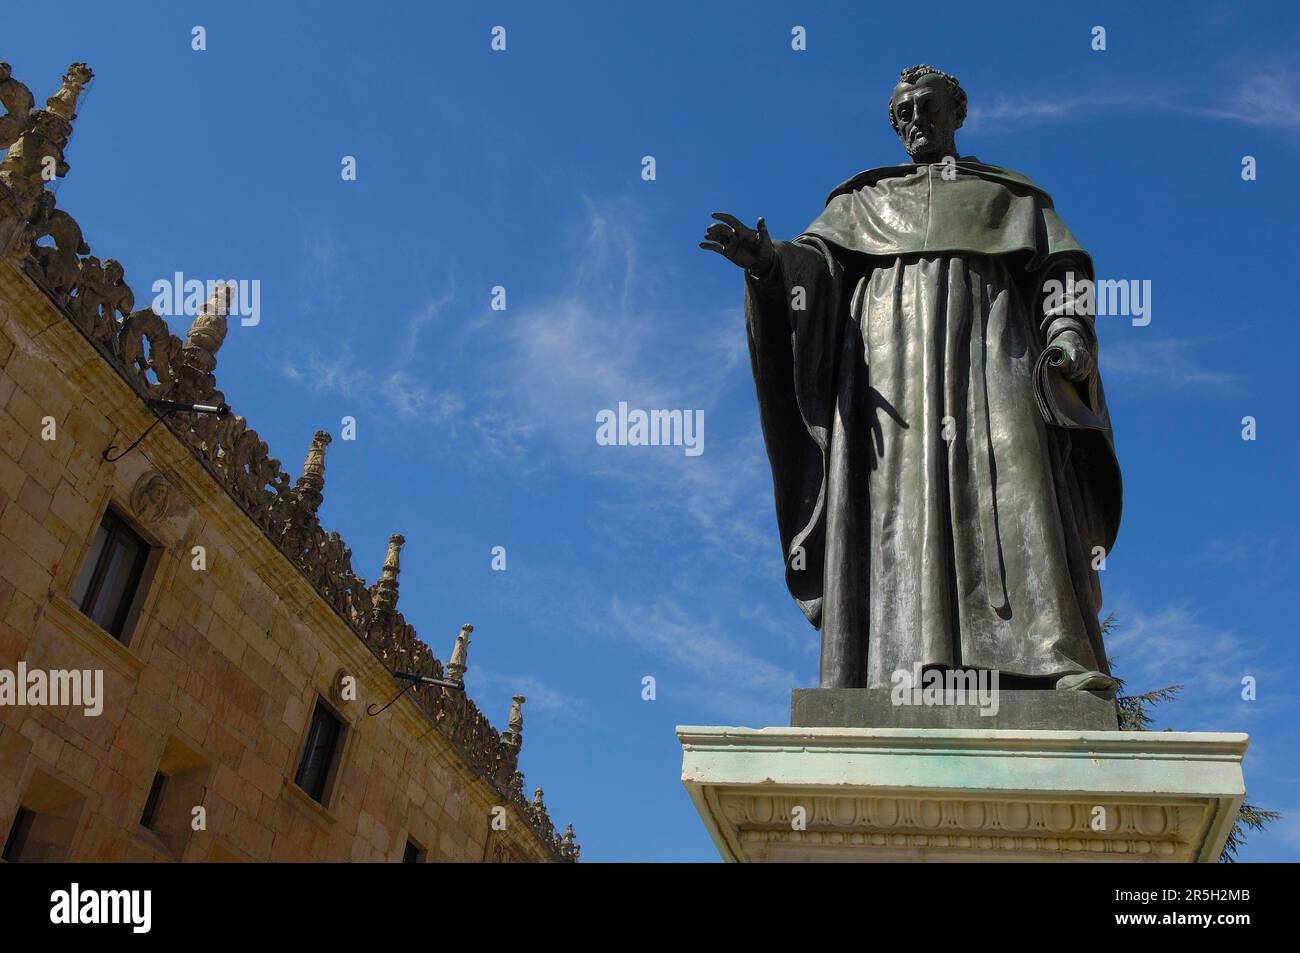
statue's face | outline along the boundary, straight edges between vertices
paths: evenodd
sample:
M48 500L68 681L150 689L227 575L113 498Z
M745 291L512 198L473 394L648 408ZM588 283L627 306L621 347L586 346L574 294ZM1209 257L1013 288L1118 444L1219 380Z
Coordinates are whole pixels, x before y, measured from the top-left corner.
M955 104L945 81L937 75L925 75L914 85L900 85L895 88L891 101L900 140L913 162L926 163L937 162L948 156L956 157L955 134L957 125Z

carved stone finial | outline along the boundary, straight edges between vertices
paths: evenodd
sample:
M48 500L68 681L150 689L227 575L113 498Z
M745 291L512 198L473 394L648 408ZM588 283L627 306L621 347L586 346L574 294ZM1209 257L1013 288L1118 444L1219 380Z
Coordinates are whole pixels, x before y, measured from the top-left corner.
M76 105L85 85L93 79L93 73L85 63L77 62L70 65L62 80L59 90L45 102L49 111L70 122L76 118Z
M25 85L13 78L10 64L0 61L0 103L5 109L4 115L0 115L0 148L6 149L17 141L29 122L29 115L34 106L34 97Z
M399 534L393 534L389 538L387 551L380 577L373 589L372 599L376 612L393 613L396 609L398 597L401 547L405 544L405 538Z
M72 130L71 123L49 111L36 109L29 112L22 122L21 131L0 162L0 181L9 191L24 220L30 217L47 183L51 161L55 177L63 177L69 169L64 159L64 151ZM11 128L4 133L6 139L13 135L11 124L5 124Z
M512 696L512 703L508 719L508 731L514 734L518 734L522 732L523 724L523 717L521 707L526 700L525 696L518 694Z
M184 348L188 363L210 374L216 365L216 354L224 342L228 328L227 322L233 289L223 281L216 286L211 297L196 316L189 329Z
M220 397L213 372L217 363L216 354L227 335L227 318L230 309L233 290L228 284L222 282L217 284L211 297L196 316L188 331L185 343L181 349L177 372L179 387L178 396L180 400L202 401Z
M545 810L543 799L544 792L541 787L537 787L534 792L532 804L533 809L538 812L544 812Z
M462 681L464 673L467 669L467 652L470 642L469 635L474 629L473 625L465 624L461 628L456 640L451 656L446 669L448 678L455 681Z
M571 822L559 839L558 848L561 858L566 861L576 863L579 858L581 849L576 840Z
M214 355L224 341L227 331L227 320L232 302L233 288L225 282L219 282L214 288L212 294L196 316L187 334L186 346L198 348Z
M311 512L315 513L323 501L323 490L325 483L325 449L332 439L327 431L317 430L314 435L300 476L296 484L296 489L300 499L308 506Z
M525 696L517 694L512 697L512 704L509 712L507 730L502 734L502 739L510 754L511 761L516 763L523 741L522 737L523 719L521 707L525 700ZM520 795L522 799L522 789Z
M24 221L34 212L39 198L50 178L51 161L54 177L64 177L69 170L63 153L71 134L76 102L82 88L92 77L91 71L82 63L74 63L69 67L59 91L47 101L47 109L34 109L30 90L13 79L8 64L0 64L0 102L5 106L5 114L0 119L0 146L9 150L0 164L0 181L9 191ZM16 236L5 236L3 244L7 252Z

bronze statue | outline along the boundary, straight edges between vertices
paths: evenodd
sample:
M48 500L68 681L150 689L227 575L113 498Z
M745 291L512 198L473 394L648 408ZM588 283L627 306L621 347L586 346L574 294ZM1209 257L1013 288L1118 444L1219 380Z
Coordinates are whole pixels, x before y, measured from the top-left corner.
M752 229L730 214L716 213L701 245L745 269L746 318L762 428L769 455L788 587L807 619L822 632L820 684L824 688L885 688L899 669L997 670L1003 688L1061 688L1113 693L1098 620L1101 598L1096 568L1114 543L1120 517L1121 487L1098 370L1093 319L1068 296L1046 294L1055 278L1071 289L1092 278L1092 262L1055 213L1049 195L1017 172L958 156L954 135L966 116L966 95L955 78L922 64L903 71L889 101L889 118L911 162L862 172L833 190L821 215L792 242L772 241L761 217Z

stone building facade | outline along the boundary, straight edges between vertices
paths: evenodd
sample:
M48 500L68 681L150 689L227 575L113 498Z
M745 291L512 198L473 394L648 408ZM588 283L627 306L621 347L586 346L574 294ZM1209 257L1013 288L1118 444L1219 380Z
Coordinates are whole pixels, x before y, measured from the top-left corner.
M556 833L538 790L528 798L519 768L523 696L514 696L505 731L496 730L463 690L471 625L446 634L451 659L443 666L397 609L402 537L395 534L373 586L352 571L350 549L319 523L329 434L314 435L300 476L293 482L244 418L230 413L214 373L226 331L231 289L219 285L181 341L151 309L137 310L121 264L92 256L74 219L57 206L48 182L68 172L63 157L89 68L74 63L43 109L0 63L0 294L0 835L6 860L251 861L577 861L572 829Z

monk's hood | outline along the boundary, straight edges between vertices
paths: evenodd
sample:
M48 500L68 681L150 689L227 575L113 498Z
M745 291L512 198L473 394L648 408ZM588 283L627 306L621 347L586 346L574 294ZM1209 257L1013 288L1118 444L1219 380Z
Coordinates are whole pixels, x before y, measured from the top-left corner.
M1025 268L1036 269L1051 257L1066 253L1089 257L1054 211L1051 197L1020 173L981 163L974 156L955 160L956 178L944 179L945 164L889 166L862 172L838 186L828 197L825 209L804 232L848 251L875 256L893 256L931 252L959 252L989 255L1013 254L1026 256Z

